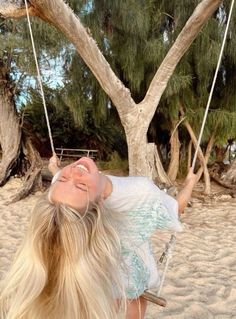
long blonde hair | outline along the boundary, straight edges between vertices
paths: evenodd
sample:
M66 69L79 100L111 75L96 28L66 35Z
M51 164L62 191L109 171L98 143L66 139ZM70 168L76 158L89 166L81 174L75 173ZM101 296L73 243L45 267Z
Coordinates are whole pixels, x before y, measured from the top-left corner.
M65 205L49 203L48 194L45 194L37 203L33 211L28 231L22 246L19 250L11 269L4 281L0 299L0 319L109 319L117 318L117 305L116 300L117 296L124 296L119 273L116 268L120 257L120 242L112 224L111 214L103 210L100 204L90 206L85 216L81 218L80 214L75 210Z

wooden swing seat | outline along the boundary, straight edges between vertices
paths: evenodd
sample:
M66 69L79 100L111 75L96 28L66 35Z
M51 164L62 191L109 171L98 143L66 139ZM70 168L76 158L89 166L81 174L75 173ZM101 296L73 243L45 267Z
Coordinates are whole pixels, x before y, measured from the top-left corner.
M156 295L155 293L149 290L145 290L145 292L140 296L143 298L151 302L160 306L165 307L167 303L165 299Z

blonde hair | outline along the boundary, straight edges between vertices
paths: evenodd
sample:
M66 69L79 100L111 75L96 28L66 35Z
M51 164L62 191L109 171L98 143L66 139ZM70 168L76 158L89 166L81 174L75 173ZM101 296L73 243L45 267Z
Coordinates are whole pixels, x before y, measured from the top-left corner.
M124 291L117 268L120 261L120 242L112 223L112 214L105 211L100 204L91 204L83 219L76 210L64 205L49 203L47 192L38 202L33 211L28 231L22 246L19 250L10 272L4 280L3 287L0 298L0 319L7 319L102 319L117 318L118 305L115 298L124 299Z

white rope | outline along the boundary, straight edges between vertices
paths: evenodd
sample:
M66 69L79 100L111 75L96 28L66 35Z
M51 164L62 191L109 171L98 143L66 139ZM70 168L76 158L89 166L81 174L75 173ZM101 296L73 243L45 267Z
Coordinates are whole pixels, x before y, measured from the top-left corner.
M193 171L194 170L196 162L197 156L201 141L205 125L210 105L218 73L222 58L225 45L231 17L234 4L234 0L232 0L227 23L221 48L218 61L213 80L205 112L200 132L198 139L196 148L192 164ZM158 294L156 295L160 296L161 290L162 290L167 271L172 254L173 247L170 247L168 252L167 250L165 267L163 271L163 272L160 285L158 290Z
M217 77L223 54L224 49L226 41L228 31L232 13L233 8L234 4L234 0L232 0L227 23L226 27L222 44L218 61L214 76L210 92L203 120L196 147L194 157L192 163L192 167L194 170L195 166L197 157L197 155L200 145L201 141L205 125L209 109L212 98L213 93Z
M157 294L157 296L160 296L164 283L166 275L170 261L170 260L172 257L172 253L176 240L176 231L173 236L172 234L170 241L167 245L166 249L164 253L164 257L166 257L165 267L164 268L161 279Z
M231 17L234 4L234 0L232 0L230 9L229 16L226 27L223 40L219 57L216 69L209 96L202 124L200 132L198 139L196 148L192 164L192 168L194 169L196 163L197 155L200 145L205 125L210 105L215 85L219 69L221 62L226 40ZM47 109L45 99L39 68L37 58L34 42L29 15L28 8L27 0L24 0L25 2L27 17L29 28L32 45L38 76L38 78L44 109L48 130L51 146L52 152L55 153L53 142L50 125ZM167 250L165 267L163 273L161 281L158 292L158 297L160 294L163 286L170 260L172 256L172 250L174 243L172 243Z
M40 88L41 94L44 110L48 131L51 147L52 153L55 153L55 150L52 136L50 124L49 119L45 98L44 92L42 84L41 76L38 63L36 51L34 41L31 25L30 19L29 16L29 12L28 7L27 0L24 0L26 8L27 18L29 29L31 40L32 46L35 62L36 68L37 70L38 80Z

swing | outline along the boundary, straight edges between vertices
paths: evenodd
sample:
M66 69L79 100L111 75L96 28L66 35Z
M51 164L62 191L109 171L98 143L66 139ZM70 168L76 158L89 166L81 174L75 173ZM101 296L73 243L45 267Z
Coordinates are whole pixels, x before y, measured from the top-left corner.
M167 271L169 262L172 255L172 251L174 247L176 240L176 235L174 234L172 234L170 239L168 243L166 244L165 249L161 255L158 262L159 265L165 262L165 265L161 279L160 285L158 290L157 294L149 290L145 290L145 292L140 296L143 298L155 304L160 306L165 307L167 303L165 299L161 297L160 296L161 291L163 286L166 272Z
M173 249L176 241L176 233L171 235L171 237L169 241L166 245L165 249L160 258L158 263L160 264L165 261L165 265L161 279L161 282L157 294L153 291L147 290L141 295L141 297L155 304L160 306L165 307L167 303L165 299L160 296L161 291L163 286L166 274L172 254ZM232 0L231 4L227 23L223 39L218 61L213 80L208 100L205 111L203 120L196 147L195 152L193 159L192 165L193 171L196 163L197 155L201 141L209 109L215 85L219 69L221 62L225 44L230 22L233 8L234 4L234 0ZM24 0L26 9L28 23L34 57L37 70L38 78L42 99L48 131L51 147L52 153L55 154L55 150L54 146L49 119L45 99L39 68L37 58L31 26L29 15L27 0Z
M219 69L221 62L224 49L230 22L234 4L234 0L232 0L231 4L227 23L224 35L220 52L218 61L213 80L209 96L207 103L201 128L198 139L192 164L191 166L194 170L196 162L197 156L201 141L209 109L214 89ZM160 257L159 262L161 263L166 256L166 262L164 270L162 275L161 282L159 289L157 294L154 293L148 290L146 290L142 296L143 298L160 306L166 307L166 300L160 297L159 297L162 289L166 273L169 263L171 256L172 250L176 240L176 232L171 238L169 242L166 246L166 249Z

